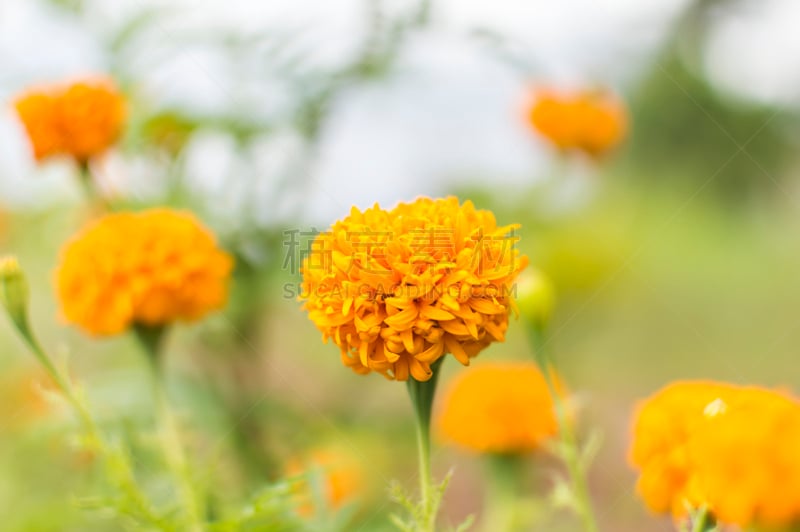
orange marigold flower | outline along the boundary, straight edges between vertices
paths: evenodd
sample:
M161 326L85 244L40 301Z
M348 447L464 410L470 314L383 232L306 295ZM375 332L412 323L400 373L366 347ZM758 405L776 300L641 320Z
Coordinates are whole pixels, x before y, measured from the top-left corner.
M68 321L95 335L110 335L122 332L133 324L156 325L166 324L176 320L195 320L222 306L227 299L228 283L233 264L232 258L218 247L213 235L190 214L166 209L154 209L137 213L118 213L107 215L92 223L64 246L56 275L57 289L63 314Z
M35 158L39 161L56 156L67 155L82 163L104 152L115 143L122 131L126 116L125 101L110 81L102 80L91 80L78 82L67 86L57 86L31 91L21 96L15 103L16 110L26 130L32 146Z
M466 448L479 452L504 453L522 453L537 450L547 440L558 433L558 424L554 410L554 402L544 378L537 365L530 363L499 363L481 365L460 375L453 384L445 398L438 424L442 435L447 439Z
M708 421L707 426L690 440L688 450L694 473L704 501L718 521L746 528L753 526L771 529L797 523L800 518L800 405L795 399L768 390L746 389L735 403L726 407Z
M514 225L498 227L492 212L477 209L468 201L461 205L456 197L444 199L421 198L411 203L402 203L388 212L377 205L363 212L354 207L348 216L317 237L303 265L303 299L310 318L322 332L324 340L332 339L340 349L343 363L358 373L378 372L390 379L405 381L410 376L419 381L427 381L432 375L431 364L449 352L464 365L492 342L503 341L512 304L512 282L528 262L515 248Z
M773 391L752 387L742 387L721 383L697 381L672 383L643 403L636 415L631 462L642 471L636 488L649 508L658 513L670 512L677 518L685 516L688 508L707 507L720 522L748 526L755 523L763 525L784 524L800 516L800 462L795 454L800 442L800 405L793 399Z
M308 475L312 484L319 483L323 493L318 494L325 498L321 501L327 505L326 509L337 509L354 500L364 486L363 470L355 459L349 454L337 449L317 449L303 459L295 459L290 461L287 466L287 474L291 476L302 475ZM304 481L301 486L301 498L298 505L298 512L306 516L314 513L313 502L314 494L310 493L308 484Z
M3 420L0 424L0 429L7 428L20 428L25 425L45 417L56 409L49 394L55 395L59 393L51 379L45 372L38 368L25 368L7 372L0 381L0 414Z
M537 91L527 111L527 117L531 126L560 150L578 150L595 157L603 155L618 145L623 139L627 130L627 119L625 110L622 104L608 92L600 91L585 91L573 94L557 92L548 89Z
M687 448L689 439L707 419L705 410L716 401L729 402L736 389L733 385L699 381L695 382L677 382L669 385L641 404L635 417L633 429L633 443L630 455L631 463L642 471L637 484L637 490L651 510L658 513L671 512L677 516L685 514L685 500L695 504L701 503L691 491L692 487L690 483L691 471L688 463Z

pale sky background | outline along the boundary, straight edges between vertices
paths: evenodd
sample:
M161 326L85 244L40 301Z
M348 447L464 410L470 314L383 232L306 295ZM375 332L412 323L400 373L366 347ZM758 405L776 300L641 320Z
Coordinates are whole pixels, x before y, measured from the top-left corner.
M494 58L473 31L490 30L506 37L512 49L535 68L535 80L567 85L602 82L624 93L661 44L669 28L685 6L686 0L571 0L556 2L525 0L442 0L434 3L435 29L415 35L404 50L395 73L384 81L349 91L338 101L311 172L312 186L293 200L305 202L309 221L323 224L346 213L352 203L363 207L377 201L388 205L423 194L440 194L452 181L489 180L514 184L530 182L546 175L551 155L525 128L519 114L530 79ZM289 95L278 81L263 77L252 57L240 57L235 65L218 51L186 37L223 29L242 35L267 32L295 36L293 46L318 68L342 63L353 51L363 30L363 0L92 0L88 17L79 21L38 0L0 0L0 100L6 102L26 85L107 70L102 41L143 8L166 7L172 15L163 18L126 65L156 103L214 112L236 105L248 113L278 118ZM738 97L791 105L800 103L800 3L795 0L764 0L757 8L721 18L712 34L705 63L713 82ZM236 213L237 202L254 196L246 183L255 183L267 206L272 184L293 160L298 148L297 139L288 131L259 143L253 167L243 167L232 151L230 139L211 131L198 137L190 148L188 168L193 184L214 199L220 212ZM21 129L8 105L0 106L0 203L44 206L77 193L66 166L56 163L38 169L32 163ZM158 170L146 162L110 158L108 169L119 183L158 181ZM263 214L266 222L279 220L283 206L273 206ZM385 2L395 10L408 2Z

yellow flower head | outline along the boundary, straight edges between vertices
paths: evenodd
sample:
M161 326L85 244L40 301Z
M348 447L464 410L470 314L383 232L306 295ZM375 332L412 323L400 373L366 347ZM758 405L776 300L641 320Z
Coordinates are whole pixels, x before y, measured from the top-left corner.
M445 398L439 421L440 431L445 438L466 448L479 452L506 453L521 453L536 450L548 439L555 435L558 430L553 401L542 373L535 364L528 363L506 363L502 364L484 364L461 374L453 384Z
M423 198L385 210L377 205L362 212L354 207L348 216L317 237L303 264L303 299L310 318L322 332L324 340L332 339L340 349L343 363L358 373L379 372L388 378L404 381L411 375L418 381L426 381L432 376L431 364L449 352L464 365L492 342L503 341L512 304L512 282L528 262L515 248L514 225L498 227L492 212L477 209L468 201L461 205L456 197L435 200Z
M71 240L62 250L61 261L56 273L57 290L63 314L68 321L95 335L110 335L120 333L133 324L156 325L166 324L176 320L195 320L222 306L227 299L228 283L233 264L232 258L218 247L213 235L190 214L166 209L154 209L138 213L118 213L107 215L92 223Z
M104 80L87 80L64 86L60 85L30 91L20 97L15 103L16 110L26 130L32 146L35 158L39 161L56 156L67 155L82 163L104 152L115 143L122 131L126 116L125 102L111 82Z
M796 450L800 444L800 406L795 400L774 391L709 382L677 382L666 387L641 405L635 421L631 461L642 472L636 488L649 508L658 513L670 512L676 517L684 517L687 508L707 507L719 522L744 526L785 524L800 516L800 462Z
M688 449L693 471L705 502L715 517L722 523L738 525L744 529L754 526L768 528L786 526L800 521L800 405L796 400L768 390L745 389L737 402L709 419L707 427L690 440Z
M635 417L633 428L633 443L630 454L631 463L641 471L637 486L638 492L650 509L658 513L671 512L678 517L686 512L684 500L696 506L702 503L696 494L691 493L691 469L689 464L687 447L690 438L708 419L706 412L710 405L728 404L737 389L731 385L701 381L680 381L667 386L641 404Z
M528 109L527 116L530 125L540 134L561 150L575 150L584 152L595 157L603 155L618 145L623 139L627 130L627 117L623 105L609 93L602 91L585 91L573 94L557 92L548 89L538 91Z

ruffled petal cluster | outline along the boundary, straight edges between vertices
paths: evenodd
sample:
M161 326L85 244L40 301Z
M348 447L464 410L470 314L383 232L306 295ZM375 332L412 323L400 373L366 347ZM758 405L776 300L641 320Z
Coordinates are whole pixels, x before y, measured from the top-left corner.
M588 91L576 93L562 93L551 90L541 90L535 96L528 110L528 120L532 127L559 149L581 151L591 156L598 157L613 149L623 140L627 131L627 117L623 105L608 92Z
M363 211L353 208L350 215L316 238L303 264L303 292L300 297L310 318L321 331L325 340L331 339L340 348L343 363L358 373L378 372L389 378L404 381L410 376L421 382L432 377L431 364L449 352L464 365L492 342L504 340L513 299L513 282L528 260L516 250L515 225L499 227L492 212L477 209L468 201L461 205L456 197L445 199L421 198L411 203L402 203L390 210L374 207Z
M656 512L670 512L677 517L685 516L688 508L707 507L719 522L741 526L783 526L800 519L800 419L800 404L795 398L770 390L710 382L678 382L668 386L643 403L636 416L631 461L642 472L636 488L649 508Z
M190 214L166 209L153 209L136 213L125 212L107 215L92 223L66 244L61 254L61 261L56 273L57 290L63 315L68 321L95 335L109 335L121 333L133 324L162 325L178 320L195 320L224 305L227 298L229 279L233 264L232 258L218 247L213 235Z
M30 91L20 97L15 103L16 111L25 128L32 146L35 158L40 161L57 156L70 156L82 163L104 152L116 142L122 132L126 117L125 103L121 95L110 82L103 80L89 80L63 86L55 86Z
M462 373L454 383L445 397L438 425L444 438L473 451L504 454L529 452L539 449L545 441L557 434L558 425L554 410L554 402L541 371L534 363L499 363L495 364L483 364Z

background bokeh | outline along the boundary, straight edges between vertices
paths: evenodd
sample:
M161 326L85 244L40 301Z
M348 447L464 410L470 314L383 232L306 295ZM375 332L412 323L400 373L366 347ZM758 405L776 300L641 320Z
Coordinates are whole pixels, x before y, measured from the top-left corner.
M309 233L360 207L451 193L494 211L501 223L522 223L520 248L554 281L560 295L550 341L565 379L580 399L583 434L599 431L604 443L590 475L602 528L617 532L672 529L670 522L649 516L634 495L635 476L626 461L630 416L637 401L674 378L709 378L798 389L800 378L796 361L800 332L800 121L800 6L790 0L531 1L227 0L1 0L0 10L0 249L17 254L31 279L33 320L45 343L69 360L71 372L83 381L102 422L134 434L150 420L144 368L130 337L93 341L60 322L51 278L61 244L89 217L70 163L35 164L10 101L29 86L98 73L114 76L128 98L132 119L123 143L95 166L103 192L132 206L166 204L195 210L237 258L236 284L228 309L200 324L177 328L170 339L169 363L176 402L196 433L193 443L207 468L223 472L219 492L230 498L282 473L292 458L323 447L349 454L364 469L363 499L345 530L389 530L386 486L392 477L412 486L415 464L412 420L405 387L374 375L362 378L341 367L336 347L324 344L296 301L299 257ZM106 515L79 509L76 500L94 482L87 457L70 452L62 430L69 418L42 394L41 374L5 320L0 323L0 509L3 530L116 530ZM565 88L608 87L627 105L631 130L622 148L598 161L557 153L527 126L523 108L534 86ZM438 475L455 470L444 518L455 523L480 509L484 487L480 459L439 444L433 462ZM522 329L512 322L507 343L494 346L475 360L524 359L530 355ZM558 466L543 456L529 461L531 492L546 493ZM567 513L542 514L539 530L576 530ZM447 362L442 386L462 368ZM247 468L229 462L230 449L245 457Z

